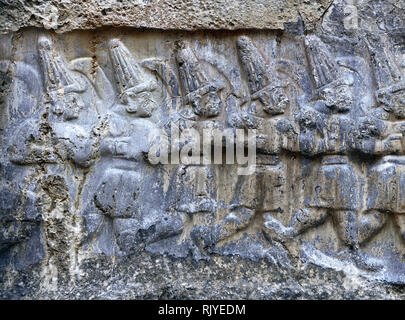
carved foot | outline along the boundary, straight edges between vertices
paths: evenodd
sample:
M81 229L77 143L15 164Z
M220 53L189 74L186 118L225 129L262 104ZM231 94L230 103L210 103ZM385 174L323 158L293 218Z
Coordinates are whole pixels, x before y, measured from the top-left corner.
M376 272L381 270L385 267L384 266L381 262L374 258L369 257L362 253L358 252L353 252L352 257L354 262L358 268L363 270L368 271Z
M294 237L296 233L294 229L290 227L286 227L278 220L273 217L269 214L268 214L264 216L265 223L264 221L264 227L269 230L276 234L276 236L280 238L280 240L290 239Z

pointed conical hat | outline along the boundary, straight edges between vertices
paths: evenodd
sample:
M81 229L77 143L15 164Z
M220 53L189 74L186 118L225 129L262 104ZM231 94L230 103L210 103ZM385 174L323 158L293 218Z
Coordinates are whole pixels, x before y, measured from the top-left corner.
M247 74L250 93L252 98L254 99L262 93L260 92L271 90L276 87L287 87L287 81L281 80L277 77L275 69L270 67L266 62L262 55L248 36L240 36L237 41L237 46L242 65Z
M340 78L338 66L334 59L332 55L324 43L316 36L311 35L306 37L305 42L305 47L309 62L311 71L316 88L317 89L332 83Z
M218 81L211 79L207 72L203 68L203 66L196 56L188 43L184 42L179 42L178 47L175 52L175 58L178 65L180 80L183 86L185 97L185 102L187 103L197 95L201 96L209 92L218 91L224 88L224 84Z
M183 42L179 44L179 48L175 52L175 58L179 68L179 73L180 79L184 89L186 96L197 91L201 90L209 85L209 80L203 69L202 69L199 61L190 47L187 43Z
M72 88L69 92L79 92L83 91L77 83L73 78L70 71L69 71L65 62L59 54L55 52L53 48L53 44L52 40L48 37L44 36L40 36L38 40L38 47L40 60L44 75L45 82L45 86L48 93L51 93L58 90L63 89L66 87L71 86Z
M240 59L241 59L242 65L247 74L250 93L254 94L270 84L271 81L269 73L269 68L258 49L256 47L251 40L251 39L245 36L242 36L237 39L237 46Z
M147 91L151 91L152 89L144 85L146 77L145 73L140 66L136 63L131 54L125 46L117 39L113 39L109 41L109 49L110 57L112 62L114 73L117 83L118 89L121 94L130 89L139 88L139 90L134 90L138 92Z
M393 86L405 80L402 74L400 68L396 64L392 55L387 48L387 39L383 38L383 36L371 34L368 34L365 38L366 44L370 52L371 61L377 86L378 89L383 90L386 88Z

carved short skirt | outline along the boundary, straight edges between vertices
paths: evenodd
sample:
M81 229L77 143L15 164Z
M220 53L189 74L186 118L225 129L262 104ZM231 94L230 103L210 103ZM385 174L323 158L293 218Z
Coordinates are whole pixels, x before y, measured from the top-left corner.
M116 169L108 169L105 173L101 182L96 189L94 196L94 201L95 205L103 214L113 218L132 218L137 216L137 199L140 187L140 175L136 172L128 170Z
M258 169L256 174L261 181L258 186L258 197L260 198L261 206L261 210L265 212L270 211L278 211L284 209L285 191L286 181L284 168L281 164L273 166L264 166Z
M398 213L405 213L405 156L387 156L382 158L376 166L372 168L368 176L368 189L367 208Z
M176 210L187 213L209 212L213 213L216 209L216 197L215 176L213 171L209 166L190 165L186 166L179 166L176 171L175 176L176 174Z
M285 203L285 188L286 184L284 167L280 164L276 165L257 165L255 172L250 175L242 175L238 176L238 180L236 185L234 197L232 201L232 205L240 206L254 210L261 210L262 212L279 211L284 209Z
M320 208L340 210L354 210L358 207L359 199L359 188L357 176L355 170L348 160L346 156L327 155L322 159L321 166L314 174L309 177L307 182L308 188L305 189L305 201L308 206Z

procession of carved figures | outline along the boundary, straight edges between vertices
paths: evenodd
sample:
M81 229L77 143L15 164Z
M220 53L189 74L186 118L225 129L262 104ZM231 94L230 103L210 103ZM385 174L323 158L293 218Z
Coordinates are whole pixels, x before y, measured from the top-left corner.
M38 36L37 46L41 75L36 75L28 65L14 63L16 81L25 81L29 92L22 98L30 101L9 103L30 106L30 110L8 109L8 119L22 119L8 126L13 133L7 144L6 155L12 164L30 169L22 200L12 199L12 191L2 200L8 214L18 206L22 221L18 230L8 230L3 242L3 251L28 235L33 221L43 220L48 259L66 254L66 261L73 259L72 242L93 253L125 254L142 245L152 250L176 254L176 248L185 245L196 259L203 258L214 248L243 237L243 233L254 234L264 242L287 243L332 220L339 247L360 267L366 263L361 248L379 234L391 220L403 242L405 237L405 73L383 35L369 33L361 40L364 55L335 57L330 43L315 35L309 35L293 41L305 60L284 58L280 55L271 55L247 35L235 37L236 66L243 84L234 85L232 78L224 74L217 65L201 57L194 41L176 40L169 58L152 58L136 61L125 40L111 39L107 43L110 72L106 72L93 56L66 61L58 42L49 35ZM169 142L174 125L181 133L188 129L202 130L255 130L256 170L248 175L236 175L237 165L224 163L218 164L151 164L147 156L152 144L147 135L155 129L163 129ZM76 237L75 228L83 228L83 235ZM179 143L184 146L195 142L189 140ZM242 85L246 92L237 92ZM60 243L60 236L68 240Z

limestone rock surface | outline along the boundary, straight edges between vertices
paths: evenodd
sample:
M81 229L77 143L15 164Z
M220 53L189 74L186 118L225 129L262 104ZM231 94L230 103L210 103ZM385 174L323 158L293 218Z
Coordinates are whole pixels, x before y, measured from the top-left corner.
M106 26L172 30L201 30L205 29L220 30L253 29L283 29L285 23L295 23L301 16L310 30L314 27L331 3L331 0L302 1L294 0L260 0L256 1L232 0L210 0L206 1L178 0L169 1L151 0L87 0L83 1L47 0L0 0L0 6L2 13L0 17L0 32L16 31L23 27L41 27L59 32L65 32L78 29L82 30L93 29Z
M405 292L405 8L403 1L388 0L282 1L10 1L2 0L0 48L0 299L186 298L297 299L404 299Z

